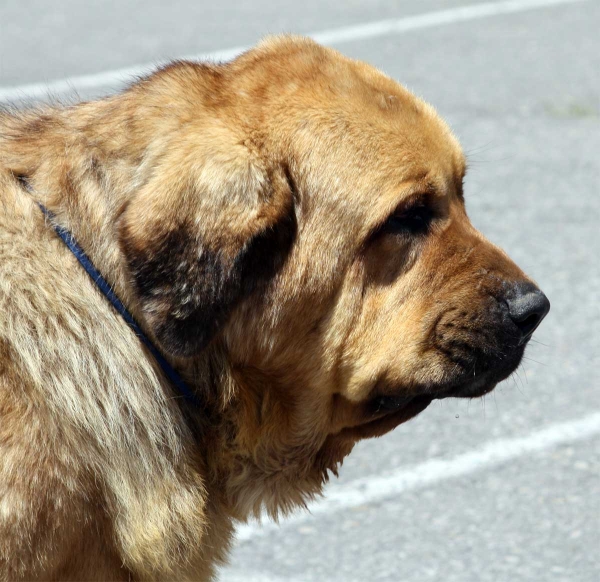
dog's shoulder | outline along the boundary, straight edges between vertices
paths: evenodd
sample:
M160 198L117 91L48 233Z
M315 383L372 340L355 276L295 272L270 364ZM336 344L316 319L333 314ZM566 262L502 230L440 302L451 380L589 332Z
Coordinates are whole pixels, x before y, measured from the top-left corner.
M145 567L167 571L176 562L182 538L191 553L205 526L204 510L205 491L202 477L188 465L181 451L187 439L181 413L140 343L96 288L92 281L55 233L34 200L12 173L0 168L0 579L15 579L41 571L56 572L65 556L58 546L74 555L95 555L103 567L112 563L115 569L106 572L106 580L126 576L123 561L143 572ZM1 564L33 538L37 540L36 562L20 564L24 572L4 572ZM74 526L77 521L110 528L103 539L118 539L117 547L89 547L101 538ZM70 557L69 566L75 573L89 567ZM68 524L59 533L52 531L51 522ZM167 512L162 510L172 502L180 509ZM157 546L154 535L163 541Z

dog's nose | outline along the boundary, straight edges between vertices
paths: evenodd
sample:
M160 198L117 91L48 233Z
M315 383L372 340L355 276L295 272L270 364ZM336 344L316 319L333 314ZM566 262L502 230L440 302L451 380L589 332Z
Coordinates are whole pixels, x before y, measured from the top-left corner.
M543 292L529 282L524 283L518 283L512 288L510 293L506 300L510 317L520 330L522 334L522 339L524 340L530 337L550 310L550 302Z

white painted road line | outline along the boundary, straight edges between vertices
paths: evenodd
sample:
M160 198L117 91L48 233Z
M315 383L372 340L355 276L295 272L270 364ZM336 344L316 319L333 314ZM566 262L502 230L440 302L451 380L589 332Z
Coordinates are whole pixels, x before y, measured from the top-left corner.
M447 459L433 459L411 467L404 467L384 475L377 475L354 480L346 486L340 486L327 493L323 499L311 506L309 512L296 513L282 520L282 525L289 524L295 525L310 520L319 515L327 515L343 510L396 497L407 491L424 488L451 479L489 469L525 456L546 451L561 445L574 443L600 434L600 411L585 417L567 422L554 424L522 437L501 439L490 442L475 450ZM268 521L262 524L252 522L238 527L237 540L242 541L277 530L279 526L275 523Z
M333 45L340 43L368 39L416 30L478 19L563 4L569 4L588 0L507 0L498 2L492 2L470 5L401 18L378 21L364 24L319 32L309 35L322 44Z
M464 6L395 19L387 19L359 25L336 28L306 34L323 44L335 46L342 43L381 37L406 32L439 26L553 6L586 2L590 0L506 0ZM78 76L46 83L35 83L12 87L0 88L0 101L14 101L24 99L35 99L72 93L77 91L119 87L135 78L150 73L160 62L93 74ZM229 60L249 48L241 46L183 58L195 60Z

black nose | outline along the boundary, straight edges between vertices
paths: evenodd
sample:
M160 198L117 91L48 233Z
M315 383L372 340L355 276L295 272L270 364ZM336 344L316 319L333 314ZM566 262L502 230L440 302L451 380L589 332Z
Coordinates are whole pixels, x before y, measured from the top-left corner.
M522 334L524 340L530 337L550 310L550 303L545 294L532 284L528 282L526 283L518 283L511 289L506 300L510 317L519 328Z

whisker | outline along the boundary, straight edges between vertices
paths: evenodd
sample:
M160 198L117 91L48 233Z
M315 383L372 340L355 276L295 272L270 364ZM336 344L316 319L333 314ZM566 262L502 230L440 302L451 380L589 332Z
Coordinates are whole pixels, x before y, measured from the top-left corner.
M497 413L499 412L496 395L496 391L494 390L492 393L493 397L494 405Z
M526 384L528 384L528 379L526 369L524 365L520 366L522 367L524 373Z
M530 338L530 340L528 341L533 342L539 344L545 347L551 347L551 346L540 341L534 338Z
M515 386L521 395L525 395L524 394L519 385L516 378L516 372L513 372L510 376L510 377L513 381Z
M514 370L516 371L514 372L516 376L519 380L521 384L521 388L523 388L525 387L522 379L518 372L518 370ZM520 388L519 390L522 395L524 395L524 393Z
M523 359L526 360L534 362L543 366L547 366L547 364L540 362L532 358L525 356L523 356Z
M469 158L472 154L479 153L492 149L497 146L496 145L493 140L491 140L479 146L475 146L465 151L465 155Z

